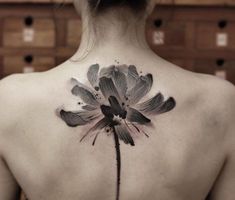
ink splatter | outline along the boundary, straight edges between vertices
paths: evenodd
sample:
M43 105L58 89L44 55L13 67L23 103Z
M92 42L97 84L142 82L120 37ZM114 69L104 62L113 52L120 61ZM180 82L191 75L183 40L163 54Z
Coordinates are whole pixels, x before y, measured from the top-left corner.
M80 142L82 142L87 136L94 136L92 144L94 146L100 133L106 133L108 136L113 135L116 149L117 169L117 183L116 200L118 200L120 192L121 168L120 140L126 144L131 146L135 146L134 135L137 132L149 137L149 135L143 130L145 125L151 124L150 116L157 115L171 111L177 105L173 97L164 100L164 96L160 92L148 100L141 102L142 98L146 96L152 88L153 82L153 77L150 73L143 75L143 71L139 74L136 67L133 65L128 66L126 65L111 66L100 70L100 66L96 64L89 67L87 75L91 87L85 85L77 80L73 79L76 84L71 90L72 94L80 98L79 105L84 105L81 110L75 112L71 111L60 110L60 116L69 127L86 126L90 126L89 130L82 136Z

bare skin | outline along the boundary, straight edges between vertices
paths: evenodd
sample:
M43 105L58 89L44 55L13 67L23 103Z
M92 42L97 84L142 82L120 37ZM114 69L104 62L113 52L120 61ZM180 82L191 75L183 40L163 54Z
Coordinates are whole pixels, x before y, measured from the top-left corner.
M89 66L98 62L102 68L116 63L115 59L122 64L135 64L140 72L153 74L154 81L150 96L160 90L166 96L173 96L177 103L176 108L170 112L151 118L153 125L148 131L150 138L140 137L135 140L136 146L132 147L121 142L122 166L120 200L205 200L210 192L209 200L233 200L235 195L234 191L235 179L235 137L234 132L235 105L234 101L235 95L234 86L226 81L207 75L198 74L186 71L165 61L146 48L138 48L132 45L127 46L117 38L109 41L106 46L96 47L84 60L77 62L68 61L47 72L24 75L11 75L0 82L0 104L1 108L0 125L0 199L9 200L16 199L19 186L23 188L30 200L110 200L115 199L116 178L116 163L114 141L105 135L100 136L94 148L90 140L80 143L80 139L86 131L85 127L69 128L56 114L56 109L61 106L76 109L77 99L71 95L70 77L74 77L86 84L86 74ZM81 49L72 58L79 57Z

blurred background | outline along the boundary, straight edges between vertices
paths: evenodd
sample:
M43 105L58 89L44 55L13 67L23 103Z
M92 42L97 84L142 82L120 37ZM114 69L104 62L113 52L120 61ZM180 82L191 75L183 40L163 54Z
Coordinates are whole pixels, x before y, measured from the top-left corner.
M235 84L235 0L156 0L156 5L155 9L148 19L146 29L146 37L152 49L159 55L169 61L189 70L202 73L212 74L221 78L226 79ZM0 0L0 79L8 75L16 73L28 73L36 71L44 71L53 68L71 57L77 49L79 45L81 34L81 22L79 17L76 13L71 0ZM21 199L25 199L22 194Z
M146 37L152 49L160 56L186 69L197 72L212 74L235 83L235 0L156 0L156 7L153 13L149 17L146 28ZM0 78L15 73L28 73L36 71L44 71L56 66L72 56L78 48L81 34L81 23L79 17L76 13L71 0L0 0Z

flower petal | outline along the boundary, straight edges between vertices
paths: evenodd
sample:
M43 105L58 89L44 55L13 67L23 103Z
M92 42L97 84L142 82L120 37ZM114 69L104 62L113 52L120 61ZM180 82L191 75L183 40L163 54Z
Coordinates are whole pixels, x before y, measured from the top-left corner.
M114 96L110 96L109 98L109 102L112 109L113 114L122 118L122 119L126 119L127 113L127 111L121 107L121 106L118 101Z
M117 97L111 96L108 98L111 108L113 109L114 113L115 114L119 113L122 109L122 107L121 106L116 98Z
M124 100L127 90L127 84L126 75L122 72L119 70L120 69L116 67L113 72L112 77L118 91L120 95L123 99Z
M87 131L85 135L81 138L80 142L91 133L95 131L99 131L98 132L110 124L109 120L105 119L107 118L103 118L97 122L92 128Z
M96 98L92 92L83 87L81 87L77 85L72 89L72 94L76 96L79 96L84 102L85 103L92 106L98 106L100 105Z
M119 101L120 99L120 97L118 92L114 84L112 79L110 78L105 77L101 77L99 82L99 86L102 93L105 98L107 99L111 96L113 96L117 98Z
M135 86L139 78L139 75L135 66L134 65L130 65L128 68L128 73L127 77L128 83L128 88L131 89Z
M137 110L133 108L129 107L131 108L128 108L127 113L127 120L131 122L135 122L139 124L146 124L151 122L151 120L149 119Z
M98 79L99 65L97 64L90 66L87 73L87 77L90 83L96 91L97 90L99 89L98 84Z
M113 65L111 66L102 68L100 71L99 76L101 77L105 77L103 76L110 78L112 77L113 72L115 68L115 66Z
M119 138L119 139L123 140L125 144L130 144L131 146L135 146L134 140L133 139L130 133L124 124L119 124L121 125L114 126L115 131Z
M61 118L65 121L68 126L73 127L82 126L87 124L94 120L100 116L100 113L96 112L81 111L77 112L69 112L62 110L61 109L60 114Z
M159 93L157 94L152 98L135 106L138 110L142 112L149 113L154 112L154 110L158 109L162 104L164 100L163 94Z
M95 124L92 128L91 130L95 131L96 130L100 130L104 128L110 124L110 121L105 118L103 118Z
M101 108L100 106L102 112L105 117L111 121L112 120L114 116L112 108L110 106L102 105L101 104Z
M151 88L153 83L153 79L151 74L147 74L146 76L140 76L137 82L133 88L129 91L127 93L128 101L130 105L136 104L137 103L149 92Z
M170 97L164 102L163 102L161 106L157 108L152 111L151 110L151 114L160 114L165 113L171 111L174 107L175 109L176 103L176 102L174 98Z
M122 65L118 65L116 66L120 72L124 73L126 76L128 74L128 70L129 70L127 65L123 64Z
M93 111L97 109L97 108L90 105L84 105L86 106L82 106L82 109L89 111Z

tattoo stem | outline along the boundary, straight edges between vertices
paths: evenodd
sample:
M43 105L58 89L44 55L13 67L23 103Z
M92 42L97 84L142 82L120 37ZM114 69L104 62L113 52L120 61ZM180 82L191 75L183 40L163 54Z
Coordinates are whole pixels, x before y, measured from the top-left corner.
M118 136L114 128L113 127L113 132L115 144L116 152L117 168L117 178L116 193L116 200L119 200L120 192L121 172L121 158L120 145Z

